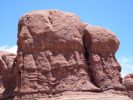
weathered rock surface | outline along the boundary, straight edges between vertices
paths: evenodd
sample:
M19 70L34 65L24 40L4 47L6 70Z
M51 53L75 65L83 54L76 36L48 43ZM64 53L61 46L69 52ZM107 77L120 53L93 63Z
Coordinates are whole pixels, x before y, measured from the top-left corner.
M124 78L123 83L127 90L129 96L133 99L133 73L131 74L130 74L125 77Z
M21 83L19 87L20 93L25 94L29 93L32 94L37 93L52 94L61 92L66 91L100 91L100 89L96 87L96 86L92 84L88 73L88 66L86 62L86 60L84 56L84 49L82 39L83 31L83 27L84 27L81 23L78 17L70 13L66 13L54 10L52 11L48 10L50 11L37 11L27 14L20 19L19 25L18 44L18 48L17 65L19 69L20 75L20 79Z
M87 51L86 55L88 60L89 65L90 63L90 68L92 71L92 75L96 85L102 89L103 90L113 89L118 90L123 90L125 89L122 84L122 79L120 75L121 67L117 61L115 57L115 53L117 50L119 46L119 41L115 35L114 34L114 33L108 30L101 27L91 26L87 26L84 31L84 35L83 39L86 51Z
M114 34L110 31L100 27L89 26L89 25L82 23L78 17L71 13L63 12L55 10L49 10L43 11L34 11L23 16L21 18L19 21L18 32L18 49L17 56L4 54L0 54L0 65L1 69L0 73L2 77L0 86L5 89L2 95L3 100L9 99L14 96L13 100L29 100L30 97L37 98L37 100L96 100L100 99L101 100L120 100L131 100L125 94L125 89L122 84L122 79L120 75L121 68L115 57L115 53L119 46L119 41Z
M0 94L2 94L4 96L8 94L11 95L10 93L12 93L15 85L14 80L16 80L14 75L13 72L13 67L12 69L16 55L14 54L9 53L0 51Z

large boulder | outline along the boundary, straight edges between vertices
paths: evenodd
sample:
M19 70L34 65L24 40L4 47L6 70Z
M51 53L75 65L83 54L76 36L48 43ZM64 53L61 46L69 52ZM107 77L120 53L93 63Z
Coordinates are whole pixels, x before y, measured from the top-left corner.
M101 27L95 26L90 26L88 25L85 29L83 39L86 51L86 56L90 65L90 70L91 68L92 72L93 79L96 85L103 90L103 91L112 89L115 90L123 90L125 89L122 84L122 79L120 74L121 70L121 66L120 65L117 61L115 57L115 54L119 46L119 41L115 35L114 34L114 33L108 30Z
M127 90L129 96L133 99L133 72L132 74L128 74L128 75L124 77L123 83Z
M78 17L71 13L64 12L53 10L48 10L46 11L34 11L30 13L27 14L21 18L19 22L18 41L18 51L17 60L18 74L19 78L18 82L20 82L19 88L18 92L24 95L27 94L31 94L35 95L37 93L41 96L45 94L53 94L65 91L99 91L101 90L91 83L91 80L88 73L88 65L85 58L84 53L84 49L82 39L83 33L83 29L85 25L80 22L79 17Z

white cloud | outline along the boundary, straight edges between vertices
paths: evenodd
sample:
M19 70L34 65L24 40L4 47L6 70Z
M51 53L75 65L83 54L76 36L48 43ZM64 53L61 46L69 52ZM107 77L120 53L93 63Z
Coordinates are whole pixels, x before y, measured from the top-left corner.
M2 46L0 47L0 51L5 51L11 53L17 54L17 45L15 45L10 47L8 46Z
M133 73L133 58L121 57L119 59L118 57L118 62L119 62L122 68L122 73L121 71L122 77L123 77L128 74L131 73Z

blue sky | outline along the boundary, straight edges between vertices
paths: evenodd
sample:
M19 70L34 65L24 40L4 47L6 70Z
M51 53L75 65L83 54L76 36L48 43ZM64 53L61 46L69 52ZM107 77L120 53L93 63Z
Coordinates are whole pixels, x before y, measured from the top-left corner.
M81 17L81 21L89 23L89 24L101 26L107 28L111 30L116 34L120 41L121 42L120 47L116 55L116 56L122 67L123 68L122 75L133 72L133 52L132 54L133 48L132 44L133 42L133 0L1 0L0 3L0 23L1 21L0 28L0 50L6 50L12 52L14 52L16 48L17 34L17 26L19 18L26 13L31 11L34 10L57 9L65 11L72 12Z

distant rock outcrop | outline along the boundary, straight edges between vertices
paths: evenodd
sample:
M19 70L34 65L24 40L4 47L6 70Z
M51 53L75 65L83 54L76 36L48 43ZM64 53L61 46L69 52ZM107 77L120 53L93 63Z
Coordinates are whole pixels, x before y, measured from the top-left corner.
M40 11L34 11L23 16L21 18L19 21L18 32L18 50L15 58L15 55L1 56L0 61L1 72L0 73L3 79L0 84L2 88L6 88L2 94L3 100L14 97L14 100L29 100L30 97L39 100L61 100L65 98L65 100L92 100L130 100L126 94L124 86L122 84L122 79L120 75L121 67L117 61L115 57L115 53L119 46L119 41L114 34L110 31L106 29L99 27L92 26L82 23L79 18L75 15L71 13L54 10L44 10Z
M3 93L3 96L7 96L12 95L13 92L15 88L16 84L15 85L16 79L16 77L13 71L13 66L16 55L14 54L9 53L0 51L0 93L4 92Z
M124 77L123 83L127 90L129 96L133 99L133 72L132 74L128 74L128 75Z

